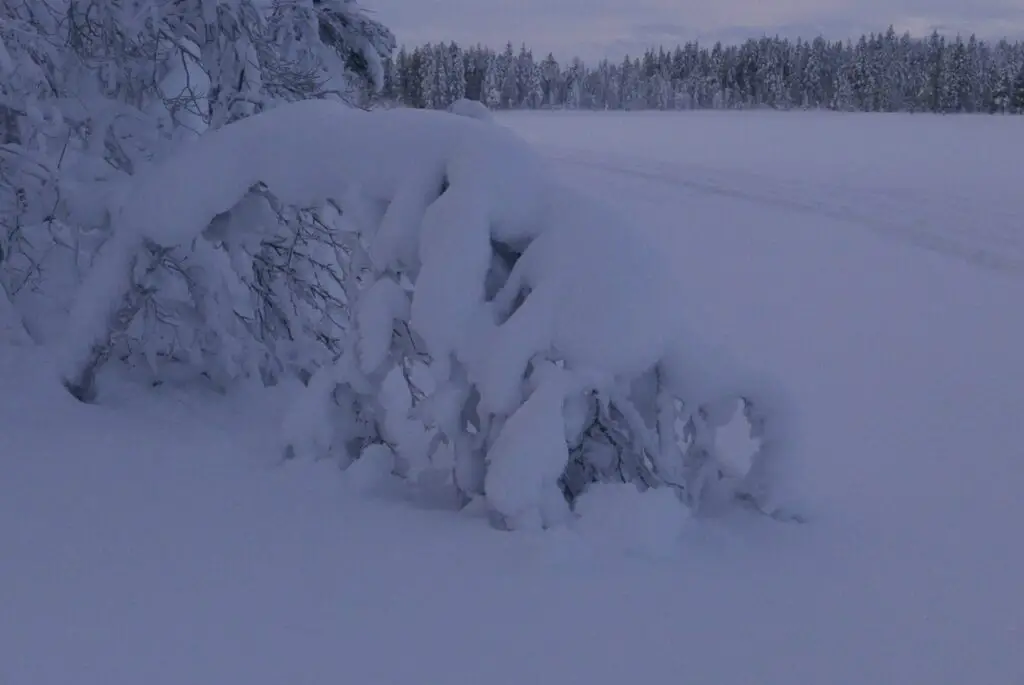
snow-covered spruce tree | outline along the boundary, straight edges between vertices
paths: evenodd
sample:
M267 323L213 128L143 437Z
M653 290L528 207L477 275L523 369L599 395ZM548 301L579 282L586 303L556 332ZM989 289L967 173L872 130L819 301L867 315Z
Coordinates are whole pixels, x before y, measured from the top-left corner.
M13 1L0 5L0 285L4 298L13 304L24 302L40 287L44 273L69 271L74 269L78 233L63 221L62 203L68 199L58 181L59 172L76 163L77 141L72 135L73 129L60 109L46 106L55 93L67 92L67 86L74 81L74 65L69 62L59 28L62 16L45 4Z
M36 339L42 341L60 334L71 296L92 262L120 249L110 238L122 190L133 176L205 131L285 102L313 97L342 99L359 106L382 80L381 62L395 44L390 33L349 0L279 0L267 3L250 0L56 0L42 4L15 0L0 7L0 128L4 136L0 150L0 281ZM333 218L280 205L256 186L253 200L239 204L238 213L261 220L266 239L243 245L211 242L161 248L149 243L130 257L138 265L131 291L109 323L109 342L91 349L76 394L90 396L92 371L110 356L154 366L188 357L206 359L204 373L224 380L241 373L278 374L287 344L303 346L294 322L311 320L297 302L316 308L322 319L333 306L329 288L318 286L327 276L315 253L337 248L321 228ZM266 211L254 211L262 196ZM220 225L239 219L225 216Z
M289 66L285 73L309 75L309 83L271 85L273 92L282 100L306 99L314 95L335 94L353 105L364 105L369 95L381 91L385 80L385 61L395 48L395 40L390 31L369 16L355 0L274 0L268 22L270 41L264 44L272 52L264 58L268 63L275 61Z
M133 179L115 222L115 234L86 278L73 311L63 374L75 390L97 365L92 350L110 347L110 331L140 287L140 255L165 255L188 244L194 255L225 255L231 270L195 260L204 275L184 282L215 283L215 276L262 272L251 261L269 254L277 280L258 286L279 293L249 301L282 309L242 317L237 302L196 294L194 311L203 322L223 321L207 358L182 361L231 375L256 326L271 326L258 368L310 377L285 423L283 449L297 455L336 454L346 465L359 458L388 459L394 472L413 478L428 470L447 473L466 501L482 500L500 528L553 526L568 517L572 503L594 482L625 482L640 488L671 487L690 508L743 498L772 516L784 513L793 451L789 410L773 388L703 346L678 320L674 285L655 250L638 240L614 211L560 185L526 143L471 108L457 108L470 116L417 110L362 111L327 102L309 101L276 108L225 126ZM760 446L749 468L730 468L719 451L715 431L741 410ZM302 233L280 231L285 211L325 218L318 241L299 244ZM315 284L313 268L322 268L323 279L303 302L299 283Z

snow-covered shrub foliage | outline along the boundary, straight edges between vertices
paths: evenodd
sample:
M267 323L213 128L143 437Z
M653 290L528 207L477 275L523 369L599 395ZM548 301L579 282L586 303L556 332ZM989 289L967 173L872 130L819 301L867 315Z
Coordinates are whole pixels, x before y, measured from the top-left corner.
M149 370L157 381L174 367L226 384L240 378L300 378L306 387L285 423L285 448L295 454L337 454L346 464L367 456L411 478L427 471L445 470L466 500L482 498L502 527L535 527L560 522L589 485L606 481L669 488L694 509L722 495L742 497L775 514L792 450L786 406L762 383L709 353L679 324L668 280L656 254L630 236L612 210L559 186L525 143L492 121L484 108L462 102L449 113L397 110L372 114L351 107L384 82L383 60L395 41L350 0L7 0L0 7L0 335L17 341L29 336L59 349L64 383L81 400L93 396L96 372L111 359ZM750 470L730 471L718 453L715 431L739 405L760 442Z
M177 303L175 310L153 314L166 324L164 348L180 349L181 361L223 380L250 374L300 376L307 385L285 421L284 448L294 454L337 454L346 466L368 452L410 478L429 470L445 469L466 501L482 497L498 526L518 528L556 525L568 516L575 501L592 483L627 482L641 489L665 487L694 510L713 500L744 498L769 514L779 513L793 451L789 409L772 388L702 344L681 320L667 267L612 209L560 185L531 148L505 128L476 117L417 110L360 111L322 100L278 107L210 132L158 165L136 174L113 219L114 232L80 287L62 360L66 385L85 396L115 337L125 334L156 301ZM741 407L760 446L749 470L730 472L720 454L715 432Z
M382 62L395 45L392 35L350 0L10 0L0 4L0 284L34 339L46 343L62 334L71 299L94 262L112 259L124 247L112 237L113 222L125 192L131 193L134 178L204 132L289 101L323 97L363 105L372 89L381 86ZM252 195L218 225L258 222L264 239L146 246L141 257L132 253L137 269L108 344L91 351L97 362L111 356L152 365L204 359L208 375L229 378L240 373L273 373L286 357L306 355L274 340L289 335L288 327L332 316L334 290L326 282L336 270L325 270L321 253L343 249L323 227L337 218L337 211L312 212L278 204L254 186ZM260 340L259 350L232 342L241 339ZM311 307L317 316L303 318Z

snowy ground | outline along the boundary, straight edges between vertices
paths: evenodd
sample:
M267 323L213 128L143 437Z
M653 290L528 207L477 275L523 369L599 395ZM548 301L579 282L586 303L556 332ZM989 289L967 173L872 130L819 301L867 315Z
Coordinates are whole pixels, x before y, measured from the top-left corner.
M280 464L272 448L282 396L254 392L231 399L166 387L154 394L112 384L103 407L81 406L57 391L38 391L45 369L22 351L0 354L0 683L7 685L246 683L501 685L560 682L832 683L1024 683L1024 553L1018 540L1024 515L1024 216L1018 187L1024 143L1016 118L797 114L518 114L502 119L547 152L570 182L620 205L678 266L679 304L705 336L787 382L801 409L811 524L786 525L743 517L671 527L636 510L605 521L616 505L606 501L587 526L545 534L504 534L391 486L368 496L325 462Z

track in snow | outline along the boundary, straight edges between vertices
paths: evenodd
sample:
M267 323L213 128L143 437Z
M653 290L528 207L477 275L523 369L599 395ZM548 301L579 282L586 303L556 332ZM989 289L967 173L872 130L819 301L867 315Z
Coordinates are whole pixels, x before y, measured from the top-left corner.
M71 402L36 359L0 356L0 378L11 390L0 396L0 681L20 685L365 683L369 685L517 685L566 681L596 685L687 680L723 684L1017 683L1024 674L1024 554L1018 541L1024 513L1024 363L1024 283L980 268L994 255L1019 266L1013 174L998 176L986 196L970 189L993 184L987 156L965 160L955 181L872 179L857 169L860 144L899 119L745 115L741 117L512 117L514 123L554 157L569 182L611 201L677 265L680 305L700 331L782 380L796 399L810 468L809 493L819 506L807 526L783 526L748 517L691 524L669 548L646 552L644 520L609 531L502 534L448 511L428 511L401 488L361 499L329 463L277 462L276 429L284 396L254 392L227 398L169 387L139 391L127 385L102 408ZM764 140L821 125L830 141L850 132L863 138L802 168L813 150ZM912 130L949 129L951 143L975 135L975 124L921 117ZM919 244L917 229L937 235L951 260L900 243ZM920 156L934 138L917 135L908 145ZM936 159L921 156L908 165L934 171ZM861 155L873 164L878 145Z
M577 175L581 169L629 177L671 187L779 209L814 215L862 228L889 239L897 240L986 268L1024 278L1024 209L1018 214L996 210L970 198L919 192L912 190L871 191L817 182L810 178L797 182L774 178L770 174L711 168L697 164L671 163L638 156L594 152L566 147L548 149L548 157Z

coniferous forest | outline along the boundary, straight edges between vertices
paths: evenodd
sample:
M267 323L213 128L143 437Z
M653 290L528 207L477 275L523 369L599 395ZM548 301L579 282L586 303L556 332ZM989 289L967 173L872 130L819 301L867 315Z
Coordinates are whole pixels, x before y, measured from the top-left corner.
M891 26L887 32L863 36L857 41L831 42L820 37L810 41L763 37L736 46L687 44L670 50L662 48L616 62L604 60L592 66L577 58L562 64L551 54L539 59L524 45L517 51L510 42L501 53L480 45L465 48L455 43L429 44L412 50L400 49L387 64L385 99L407 106L440 109L463 97L481 101L495 109L565 108L569 109L658 110L772 108L824 108L841 111L972 113L1024 113L1024 43L1002 40L993 44L973 37L948 38L937 33L922 39L897 34Z

